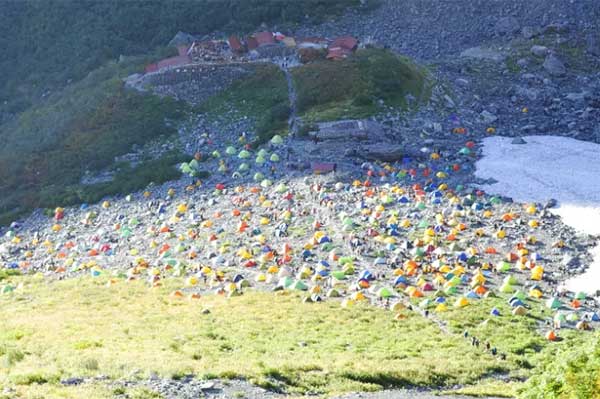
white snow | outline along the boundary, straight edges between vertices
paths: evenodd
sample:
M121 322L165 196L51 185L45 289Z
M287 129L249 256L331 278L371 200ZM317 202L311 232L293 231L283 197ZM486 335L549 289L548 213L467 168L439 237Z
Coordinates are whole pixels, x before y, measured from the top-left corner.
M556 199L560 206L552 211L561 216L563 222L583 233L600 236L600 145L564 137L550 136L524 136L525 144L511 144L512 138L502 137L487 137L483 143L483 156L476 164L476 176L484 179L493 178L499 182L495 184L484 185L480 187L488 192L509 196L520 202L544 202L552 198ZM594 261L585 273L567 281L564 287L572 291L584 291L591 294L600 289L600 245L594 251Z

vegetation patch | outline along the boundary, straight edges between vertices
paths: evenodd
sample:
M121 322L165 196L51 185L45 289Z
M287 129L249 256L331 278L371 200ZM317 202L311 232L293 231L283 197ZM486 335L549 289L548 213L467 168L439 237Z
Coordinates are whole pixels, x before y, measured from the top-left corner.
M123 55L128 56L146 54L153 49L166 45L179 30L201 36L217 30L228 33L242 33L251 31L261 24L289 24L322 21L361 4L360 0L307 0L297 1L227 0L168 1L151 0L142 2L125 2L117 0L71 2L67 1L57 2L30 0L0 2L0 44L4 54L0 64L0 120L3 113L14 114L21 112L43 100L42 96L50 91L58 91L72 82L77 82L102 65ZM377 6L377 0L371 0L358 9L369 9Z
M348 118L364 118L380 112L382 104L395 107L408 108L407 95L413 96L416 104L427 99L430 94L426 71L405 57L395 55L389 51L377 49L358 50L355 55L340 61L317 61L291 70L298 95L298 113L307 123Z
M24 391L32 384L41 384L49 391L57 388L59 379L105 374L112 379L128 378L133 370L141 370L141 377L154 373L171 378L192 374L201 377L233 378L246 377L258 384L291 393L313 392L326 394L356 390L375 390L398 387L449 387L455 384L475 384L480 378L497 370L511 367L510 363L473 349L463 338L441 332L435 323L409 311L404 319L396 321L391 312L369 306L343 308L334 300L318 304L303 303L298 295L248 292L239 297L205 296L195 301L170 299L168 293L184 284L180 279L166 279L163 287L150 289L142 282L121 281L110 287L106 286L107 278L86 277L63 281L49 282L31 277L13 277L13 284L24 283L23 289L3 297L0 315L8 331L27 331L17 342L10 333L2 337L7 345L19 348L26 355L16 363L1 365L0 384ZM44 333L38 332L40 324L46 326ZM201 314L203 308L210 309L210 314Z
M564 343L558 346L557 350L551 353L546 353L539 363L535 373L526 383L524 388L521 392L521 397L528 399L540 398L557 399L588 399L600 397L600 334L596 333L576 342Z
M243 115L251 118L256 122L257 144L264 144L276 134L285 134L290 111L287 82L283 72L276 66L272 64L258 64L249 67L253 69L252 73L246 77L236 81L228 88L222 92L212 97L198 107L197 111L207 114L209 119L221 118L225 115L239 116Z
M188 160L190 157L177 151L172 151L156 159L144 161L133 167L128 163L119 164L113 180L109 182L90 185L75 185L64 188L60 188L56 191L50 191L56 186L51 186L45 189L45 193L46 203L69 205L80 203L94 203L109 195L129 193L145 188L149 183L160 184L164 182L176 179L181 175L175 166L177 164ZM200 177L206 177L207 173L198 175Z
M37 207L52 207L90 200L86 192L97 191L79 184L85 170L98 171L112 166L116 156L129 152L134 144L142 144L160 137L173 137L176 133L175 123L184 118L187 109L185 104L172 99L143 94L124 88L121 79L139 68L142 60L136 62L112 63L96 71L77 84L57 94L46 104L23 113L9 125L1 125L0 130L4 145L0 149L0 189L4 194L0 199L0 219L6 222L16 215ZM119 192L121 180L112 185L99 187L105 194ZM129 176L128 180L145 176L155 178L139 167L135 176ZM142 187L151 181L135 180L133 184Z

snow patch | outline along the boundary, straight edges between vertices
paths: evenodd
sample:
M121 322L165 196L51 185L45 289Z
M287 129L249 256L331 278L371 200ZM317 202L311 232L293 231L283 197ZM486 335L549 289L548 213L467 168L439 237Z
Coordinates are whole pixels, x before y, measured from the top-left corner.
M497 183L480 187L488 192L508 196L519 202L537 202L544 203L552 198L558 201L559 207L552 210L555 214L560 215L564 223L583 233L600 236L600 145L564 137L552 136L524 136L525 144L511 144L512 138L502 137L489 137L483 140L483 156L476 164L475 176L484 179L493 178ZM600 246L594 250L594 261L585 273L565 282L565 287L572 291L584 291L591 294L600 289Z

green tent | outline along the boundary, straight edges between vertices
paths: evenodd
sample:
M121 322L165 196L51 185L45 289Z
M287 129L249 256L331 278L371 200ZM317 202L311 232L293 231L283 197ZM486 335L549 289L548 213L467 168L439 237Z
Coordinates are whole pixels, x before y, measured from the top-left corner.
M294 282L292 286L293 289L305 291L308 290L308 286L303 282L300 280L298 280Z
M498 267L497 269L501 272L506 272L510 271L512 267L510 263L506 261L502 261Z
M264 179L264 175L262 173L258 172L256 172L253 177L254 181L260 181Z
M419 307L423 309L426 309L432 306L435 303L429 298L425 298L419 303Z
M239 151L238 158L242 159L246 159L250 158L251 155L249 151L245 150Z
M239 171L241 172L245 172L249 170L249 165L246 163L242 163L238 168Z
M512 295L522 301L525 301L527 298L527 296L523 291L519 290Z
M278 283L278 286L285 288L287 288L291 287L294 283L294 279L289 276L284 276L286 277L281 278Z
M386 287L382 287L377 291L377 295L381 298L389 298L394 296L393 290L390 289Z
M260 149L257 154L259 156L264 158L268 156L268 152L264 149Z
M585 300L587 297L586 293L581 291L579 292L575 295L575 299L580 300Z
M551 297L553 298L549 298L546 302L546 306L549 308L554 309L559 309L562 305L562 304L559 299L555 297Z
M509 275L505 277L503 281L505 284L514 285L518 283L518 281L513 275ZM518 299L522 299L524 298L520 298Z
M233 146L228 146L225 151L227 155L233 156L232 155L236 154L237 151L236 150Z
M512 288L512 285L505 283L500 287L500 292L505 293L513 293L515 290L513 286Z
M200 165L198 161L196 159L192 159L188 164L191 169L196 170L200 170Z
M344 272L342 271L333 271L331 274L332 277L337 280L345 280L346 278L346 276Z

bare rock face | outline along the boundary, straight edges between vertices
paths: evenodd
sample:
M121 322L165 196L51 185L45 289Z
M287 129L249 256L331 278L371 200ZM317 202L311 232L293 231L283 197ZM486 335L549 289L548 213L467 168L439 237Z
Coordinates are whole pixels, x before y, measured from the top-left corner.
M385 162L394 162L398 161L402 159L405 153L403 146L399 145L390 144L384 143L379 143L363 146L359 151L359 155L365 159L374 161L377 160Z
M564 76L566 73L566 67L562 61L554 54L549 54L546 58L543 64L543 68L552 76Z
M364 120L343 120L341 121L318 123L318 131L309 133L311 137L316 137L319 141L341 140L345 141L352 140L376 140L380 138L382 133L381 126L375 122Z

